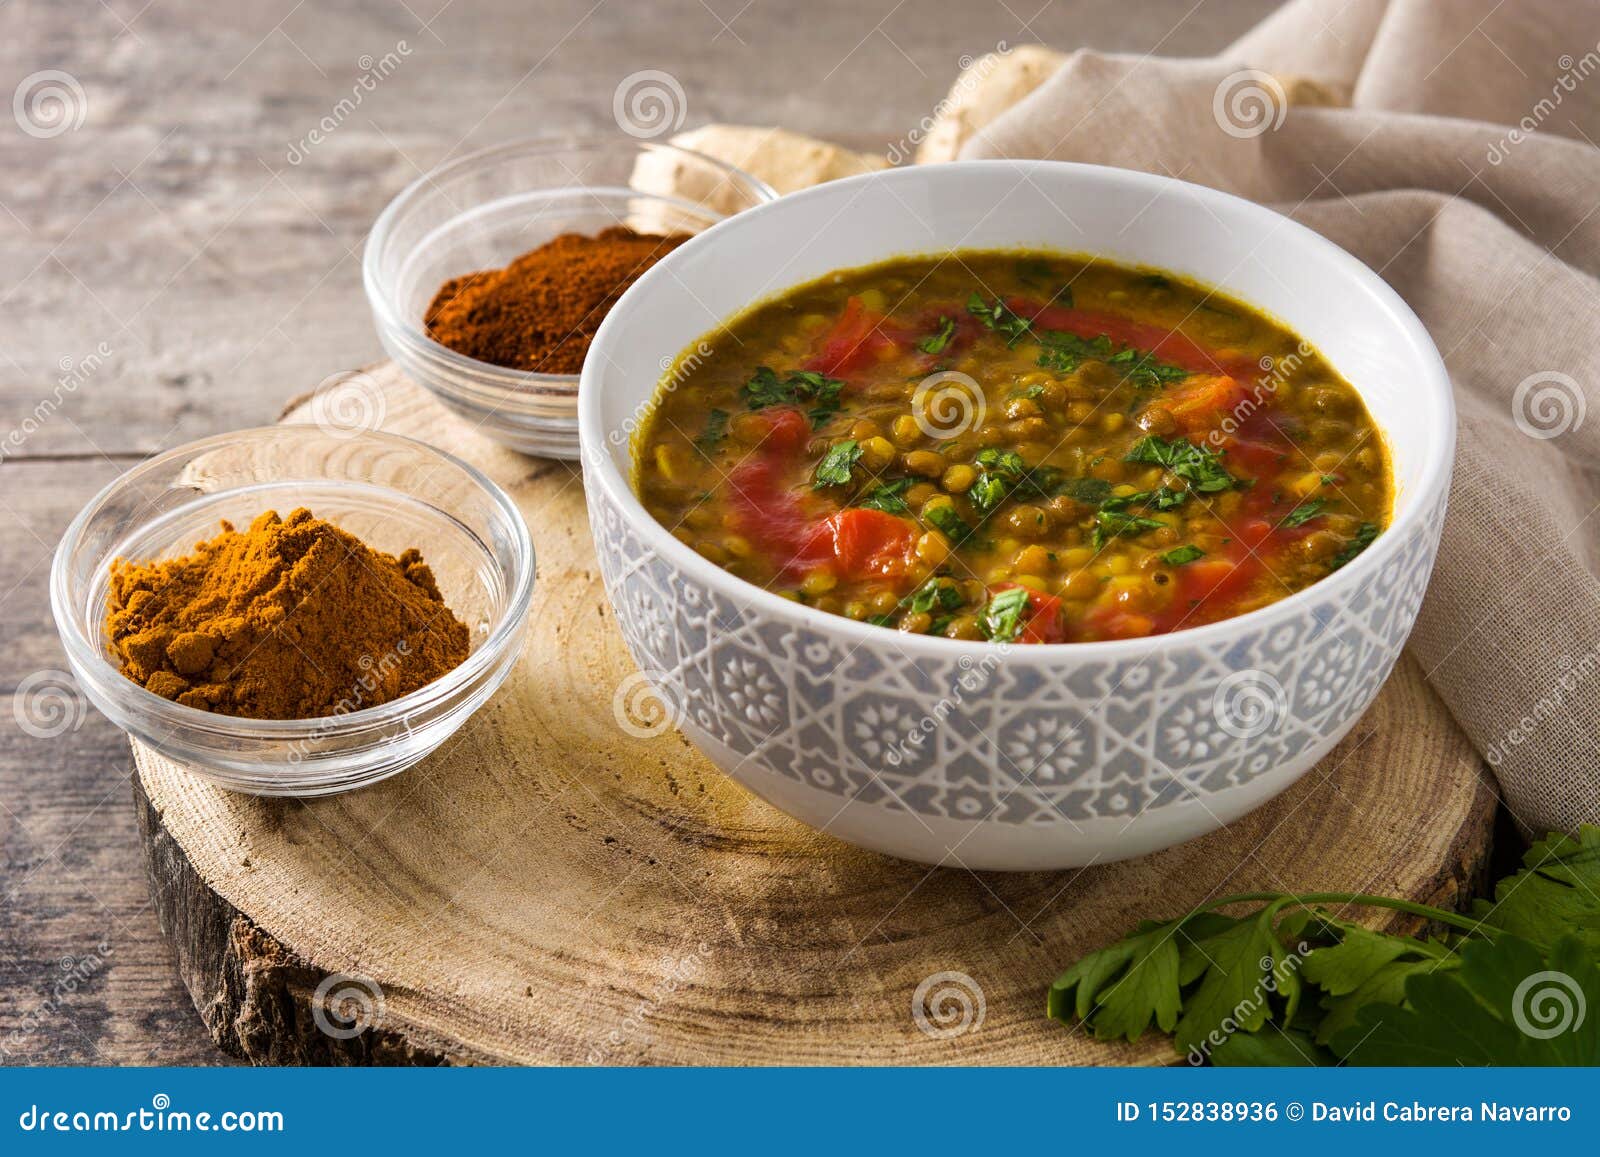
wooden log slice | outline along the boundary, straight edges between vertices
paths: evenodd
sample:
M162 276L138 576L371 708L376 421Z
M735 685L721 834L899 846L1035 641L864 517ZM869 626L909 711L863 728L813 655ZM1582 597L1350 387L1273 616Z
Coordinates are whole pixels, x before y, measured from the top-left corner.
M1143 859L1069 872L1007 875L929 868L858 850L792 821L720 774L676 732L638 740L617 726L612 695L633 667L613 626L593 558L577 467L519 456L485 440L386 365L369 371L385 394L385 428L421 437L477 464L516 497L533 530L540 572L522 661L497 697L436 754L390 781L345 795L306 801L253 798L216 789L137 743L135 789L153 894L185 982L215 1041L232 1054L260 1063L1158 1063L1175 1059L1165 1039L1107 1046L1043 1018L1044 989L1065 962L1124 933L1139 917L1173 916L1211 895L1250 889L1363 889L1452 906L1475 884L1488 856L1494 796L1470 745L1407 657L1351 736L1286 794L1216 834Z

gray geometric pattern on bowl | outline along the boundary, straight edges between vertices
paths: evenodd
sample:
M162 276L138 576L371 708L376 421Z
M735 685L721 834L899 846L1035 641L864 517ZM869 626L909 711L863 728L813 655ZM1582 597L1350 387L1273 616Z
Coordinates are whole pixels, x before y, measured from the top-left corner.
M694 581L640 541L599 486L588 486L589 514L603 580L629 650L672 711L727 747L783 775L840 797L941 818L1032 824L1132 816L1242 785L1335 734L1366 709L1396 661L1423 597L1438 543L1444 495L1389 561L1351 596L1343 612L1311 589L1297 615L1214 643L1112 661L1074 661L1068 644L1047 660L1030 646L1027 662L1008 662L1019 648L979 648L941 658L913 659L896 646L897 633L884 628L882 642L853 643L746 608ZM1270 675L1284 692L1265 732L1237 735L1220 725L1213 707L1222 679L1249 669Z

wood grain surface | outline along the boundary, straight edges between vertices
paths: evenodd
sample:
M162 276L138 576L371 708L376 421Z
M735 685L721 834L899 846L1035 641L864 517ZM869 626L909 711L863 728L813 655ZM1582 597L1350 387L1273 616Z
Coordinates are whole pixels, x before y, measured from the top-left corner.
M385 364L368 372L385 397L383 428L429 440L479 466L515 497L534 532L540 570L522 659L500 694L437 753L396 778L363 791L316 801L262 800L222 791L135 743L143 830L158 912L177 945L181 973L217 1044L257 1063L1134 1063L1172 1060L1166 1041L1104 1046L1043 1019L1044 987L1068 960L1127 931L1136 918L1175 915L1207 897L1253 889L1378 891L1450 907L1486 866L1494 808L1466 740L1408 658L1350 737L1288 793L1220 832L1155 856L1072 872L1004 874L915 865L856 849L789 819L721 774L676 732L642 740L619 727L613 708L618 687L634 669L612 622L594 560L576 467L522 457L495 446ZM329 994L361 988L383 1007L365 1034L344 1038L317 988ZM934 991L967 999L969 1030L949 1037L924 1031Z
M663 69L681 81L688 99L686 127L714 120L777 123L883 152L929 112L953 81L962 54L981 55L1002 40L1198 56L1224 46L1274 7L1277 0L1068 0L1020 5L968 0L813 0L800 20L791 0L654 0L644 6L611 0L349 0L336 6L284 0L107 0L103 3L12 3L0 10L0 59L7 95L41 70L66 71L82 88L84 117L74 130L40 138L8 123L0 134L0 303L0 455L0 690L15 702L32 677L65 667L48 608L48 558L72 515L106 481L144 456L202 436L273 421L292 393L379 353L358 276L363 236L387 200L428 165L517 135L612 129L612 89L634 70ZM121 732L81 704L63 733L43 738L0 725L0 1063L214 1063L223 1061L189 1004L147 893ZM322 143L291 164L290 150L352 93L366 56L381 57L404 42L409 55ZM809 61L824 84L770 66L772 59ZM76 388L62 392L63 376L92 364Z

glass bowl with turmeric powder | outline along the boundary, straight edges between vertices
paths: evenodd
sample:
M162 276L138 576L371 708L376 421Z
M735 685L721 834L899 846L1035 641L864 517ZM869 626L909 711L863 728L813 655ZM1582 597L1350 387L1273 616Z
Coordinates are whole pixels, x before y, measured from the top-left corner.
M520 651L534 584L534 553L526 524L512 499L480 471L441 450L401 436L306 425L282 425L231 433L187 445L148 460L112 482L73 520L56 551L51 576L52 609L78 686L97 708L152 750L227 788L263 795L321 796L373 783L411 766L445 741L501 687Z
M640 275L676 245L735 213L776 198L771 186L736 168L690 149L618 135L574 141L518 140L463 157L434 169L400 192L377 219L363 254L363 280L381 343L403 370L487 436L524 453L573 459L579 457L576 406L579 371L590 340L610 307Z

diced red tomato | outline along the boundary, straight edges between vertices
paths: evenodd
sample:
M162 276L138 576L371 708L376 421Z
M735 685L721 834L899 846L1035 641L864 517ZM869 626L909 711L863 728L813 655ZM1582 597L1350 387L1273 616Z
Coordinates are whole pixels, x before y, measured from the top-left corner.
M1186 433L1205 433L1221 429L1225 420L1236 414L1239 404L1245 400L1246 392L1237 380L1231 376L1206 374L1192 376L1173 388L1165 399L1165 405Z
M1178 588L1172 609L1175 621L1164 629L1173 629L1179 625L1192 626L1207 623L1236 613L1231 606L1266 572L1262 561L1245 550L1241 542L1231 556L1201 559L1177 569L1176 579ZM1264 540L1266 533L1260 533L1258 541ZM1263 526L1262 530L1270 532L1270 526Z
M761 453L788 456L797 454L808 443L812 430L808 418L795 407L779 406L756 411L753 420L767 422L768 430L756 447Z
M1096 637L1102 639L1122 639L1147 637L1156 631L1157 621L1149 615L1123 611L1115 611L1091 617Z
M889 327L883 314L866 308L858 296L849 298L844 309L830 330L824 335L815 353L802 364L802 368L836 376L846 375L875 361L883 350L895 348L906 335L897 327Z
M910 563L917 532L913 523L881 511L862 508L849 508L826 519L816 529L805 553L808 559L824 556L820 547L829 548L834 570L843 578L855 580L871 577L898 577L904 574Z
M730 471L728 501L735 515L737 529L759 549L777 559L793 559L802 553L810 538L811 523L787 477L792 472L793 466L777 453L755 453Z
M731 472L729 500L736 513L737 529L759 550L779 563L780 570L791 577L826 567L843 579L894 578L904 575L911 561L917 530L911 522L877 510L850 508L820 520L806 510L803 494L792 482L792 465L775 454L761 453L752 456Z

